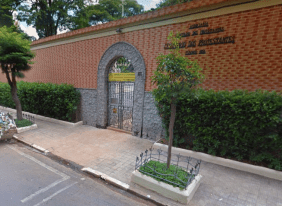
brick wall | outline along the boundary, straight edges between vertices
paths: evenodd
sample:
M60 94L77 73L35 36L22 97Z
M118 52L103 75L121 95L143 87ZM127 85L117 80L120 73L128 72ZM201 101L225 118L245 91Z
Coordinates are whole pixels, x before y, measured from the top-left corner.
M203 55L189 55L188 57L193 60L197 60L200 65L204 70L206 76L205 81L202 86L206 88L211 88L216 90L235 89L243 89L254 90L259 88L263 89L281 91L282 89L282 73L281 69L282 61L282 6L278 5L260 9L236 13L188 22L157 27L119 34L46 48L36 50L35 63L30 71L26 73L25 81L37 81L59 83L66 82L72 84L78 88L97 88L97 70L100 59L107 48L113 44L120 41L125 41L136 47L142 55L145 61L147 71L145 90L150 92L153 87L150 81L150 77L156 67L156 58L159 53L166 53L169 51L164 49L164 45L167 41L167 37L170 31L190 32L203 29L203 28L189 30L189 26L196 23L208 22L210 28L224 27L225 32L206 35L201 35L184 37L182 41L188 41L219 37L231 36L235 36L235 44L224 44L199 47L194 49L204 49L207 53ZM1 74L0 81L6 82L5 76ZM33 44L41 43L49 39L48 38L38 41ZM186 48L181 50L184 56L186 50L195 50ZM81 31L87 31L91 28L86 28ZM142 15L135 17L140 19ZM55 37L50 37L49 40L54 39ZM175 8L181 8L181 6L174 7Z

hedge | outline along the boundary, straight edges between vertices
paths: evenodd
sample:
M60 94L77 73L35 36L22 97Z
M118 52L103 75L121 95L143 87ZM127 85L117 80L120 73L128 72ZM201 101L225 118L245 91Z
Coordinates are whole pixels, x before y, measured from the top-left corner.
M17 83L18 91L18 96L20 100L22 106L22 110L36 114L58 119L71 121L73 115L79 103L80 99L80 93L72 85L64 84L40 83L39 82L31 83L21 81ZM12 99L10 90L10 86L6 83L0 83L0 105L8 107L15 108L15 105Z
M223 91L218 91L198 89L188 94L182 95L177 105L177 111L174 129L174 146L179 146L214 155L262 165L278 170L282 170L282 96L278 93L259 90L251 92L245 90ZM157 107L161 116L168 137L168 131L170 112L170 107L169 103L165 102L165 94L163 94L163 98L157 99Z

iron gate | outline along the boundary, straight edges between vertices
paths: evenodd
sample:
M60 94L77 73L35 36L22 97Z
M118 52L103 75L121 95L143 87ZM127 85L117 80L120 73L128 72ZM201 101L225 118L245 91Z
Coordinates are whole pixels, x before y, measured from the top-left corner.
M133 74L135 79L135 75L136 74L132 73L133 69L129 61L123 57L122 58L124 59L120 59L115 62L110 69L109 73L108 90L108 126L128 131L132 131L133 104L134 86L134 80L130 81L126 81L126 77L125 79L120 78L120 77ZM110 79L110 74L114 74L113 76L117 74L119 79Z
M109 106L108 115L109 113L108 124L109 126L121 129L128 131L132 131L132 124L133 104L134 82L109 82Z

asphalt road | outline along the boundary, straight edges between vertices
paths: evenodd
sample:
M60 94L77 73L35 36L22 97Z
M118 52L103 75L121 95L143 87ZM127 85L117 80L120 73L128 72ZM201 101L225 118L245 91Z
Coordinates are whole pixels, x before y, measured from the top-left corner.
M42 206L46 205L51 206L116 206L136 206L153 205L153 204L137 197L113 186L107 184L101 180L89 177L89 176L74 170L63 165L58 162L51 159L19 143L6 143L0 142L0 206Z

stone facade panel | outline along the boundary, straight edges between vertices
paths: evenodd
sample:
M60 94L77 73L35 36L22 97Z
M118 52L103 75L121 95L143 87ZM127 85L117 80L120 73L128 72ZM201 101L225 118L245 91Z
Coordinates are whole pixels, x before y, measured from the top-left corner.
M95 89L87 89L79 88L76 90L79 90L81 94L81 96L80 109L79 107L81 117L84 124L92 126L96 126L96 120L97 116L96 112L97 98L97 90Z
M163 127L162 126L162 121L157 109L156 104L155 106L155 101L151 92L145 92L144 102L143 115L143 126L142 137L148 139L150 139L156 141L165 136L165 131Z

